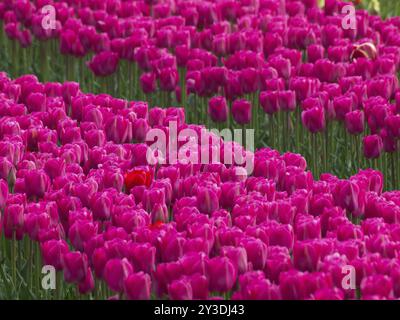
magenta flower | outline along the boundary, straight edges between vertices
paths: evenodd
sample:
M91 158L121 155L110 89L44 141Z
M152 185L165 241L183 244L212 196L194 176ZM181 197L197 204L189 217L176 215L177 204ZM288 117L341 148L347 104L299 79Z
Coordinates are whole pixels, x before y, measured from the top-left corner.
M172 283L168 285L168 293L169 297L173 300L192 300L193 298L193 291L191 285L191 284L187 279L183 278L184 279L178 279L171 282Z
M91 70L96 76L102 76L102 77L111 75L115 73L118 67L119 59L118 55L115 53L108 51L103 51L105 52L101 52L94 56L90 62L88 62L88 66Z
M237 275L236 269L232 262L226 257L215 257L217 258L210 259L207 263L207 274L209 279L209 283L210 291L224 292L228 291L232 289L235 283Z
M356 111L352 111L345 114L345 124L347 131L351 134L355 135L360 134L365 131L364 130L365 124L365 119L364 112L360 110L354 110Z
M137 272L139 273L134 273L129 275L125 280L124 287L125 293L128 299L135 300L146 300L150 299L151 287L151 279L148 274L141 272Z
M133 269L131 265L126 258L122 259L111 259L105 264L103 276L105 281L112 290L116 292L123 292L124 288L124 284L127 278L133 273Z
M228 116L228 108L227 103L225 98L223 97L217 96L219 97L214 97L209 100L208 107L208 113L211 118L214 122L224 122L227 120Z
M301 115L303 125L312 133L316 133L319 132L324 131L326 126L325 113L323 108L318 107L314 107L314 108L303 111Z
M87 274L88 266L88 259L86 254L78 252L67 252L62 255L62 262L64 274L64 278L66 282L71 283L79 283L85 280Z
M63 240L48 240L50 241L43 242L41 245L41 250L43 259L45 264L54 266L57 270L62 270L63 268L63 255L69 252L68 244Z
M239 124L246 124L250 123L252 115L252 106L250 102L246 100L242 99L240 100L235 100L232 105L232 115L234 120Z
M382 152L383 148L383 143L382 138L378 135L370 135L363 138L363 149L365 157L371 159L375 158L379 158Z
M14 237L19 240L21 240L23 236L24 226L24 209L23 205L17 204L6 205L4 212L3 225L4 234L6 238L11 239Z

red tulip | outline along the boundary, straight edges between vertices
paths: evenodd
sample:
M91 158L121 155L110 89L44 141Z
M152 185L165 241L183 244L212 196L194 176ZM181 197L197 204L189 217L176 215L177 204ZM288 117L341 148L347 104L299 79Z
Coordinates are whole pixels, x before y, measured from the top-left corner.
M124 175L124 183L127 190L128 191L134 187L137 186L141 186L143 185L147 187L150 187L152 181L151 172L149 171L141 170L137 169L129 172Z

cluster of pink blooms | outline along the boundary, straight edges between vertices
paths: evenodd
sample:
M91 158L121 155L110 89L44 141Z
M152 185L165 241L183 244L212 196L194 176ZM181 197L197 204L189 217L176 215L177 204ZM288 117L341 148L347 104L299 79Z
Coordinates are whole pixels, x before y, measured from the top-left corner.
M143 299L167 297L171 299L352 299L389 299L400 298L400 191L382 192L383 178L381 173L370 169L362 171L346 180L325 173L316 182L301 155L292 153L282 154L268 147L254 152L254 171L252 176L238 175L238 166L219 163L201 164L185 163L149 166L146 157L145 133L151 128L162 128L168 134L168 122L177 121L180 130L189 127L199 131L202 126L186 124L184 110L177 108L148 108L146 103L122 100L103 94L98 95L82 93L77 83L40 83L34 75L26 75L13 80L3 73L0 77L0 199L2 230L6 238L20 240L25 235L39 243L44 264L52 265L63 274L66 282L76 284L83 295L95 290L95 281L104 281L118 298ZM356 273L356 289L343 288L343 267L354 266ZM222 148L232 146L226 141Z
M378 158L383 151L396 152L400 136L400 94L396 75L400 66L400 17L383 20L362 10L356 10L356 29L342 29L343 17L342 8L349 3L337 0L326 0L324 9L319 8L316 0L240 0L201 1L171 0L166 1L148 0L133 1L113 0L68 0L64 1L42 0L5 0L0 5L0 19L4 21L5 31L9 38L18 40L22 46L30 46L33 36L43 41L54 38L59 39L61 53L81 57L95 54L87 64L97 76L107 76L116 72L120 60L126 60L136 64L141 71L140 85L144 93L157 91L175 92L180 101L182 92L210 98L208 113L214 122L226 122L230 111L236 123L249 124L254 113L260 106L266 114L272 115L280 111L292 111L301 107L303 125L313 133L324 131L328 122L335 120L343 122L351 135L368 134L364 138L364 153L367 158ZM42 29L44 14L40 9L50 3L56 10L56 29Z

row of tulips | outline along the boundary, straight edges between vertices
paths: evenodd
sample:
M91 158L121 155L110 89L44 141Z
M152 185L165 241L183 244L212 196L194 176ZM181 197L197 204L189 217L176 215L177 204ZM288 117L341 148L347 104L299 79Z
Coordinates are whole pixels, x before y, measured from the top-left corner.
M308 169L306 161L300 154L279 152L267 147L254 151L254 171L248 177L241 166L216 162L207 164L181 163L160 165L147 163L145 133L152 128L160 128L168 134L171 121L178 123L178 131L188 128L201 131L202 126L186 124L184 110L177 108L148 108L147 103L124 100L104 94L83 93L77 83L42 83L32 74L12 80L4 72L0 76L0 155L2 166L0 185L1 231L0 298L179 299L400 299L400 191L383 192L383 174L371 169L361 170L349 179L341 179L325 172L318 181ZM57 271L57 285L54 291L41 289L42 265L52 265ZM343 267L355 267L355 287L343 287ZM234 143L221 140L221 150L234 147ZM211 153L217 146L212 144L208 147Z
M341 8L349 2L334 0L326 0L322 10L316 0L192 1L97 1L7 0L0 4L0 19L3 24L3 40L6 45L2 67L15 75L32 71L44 80L77 80L87 92L107 92L123 98L148 101L151 106L184 105L189 122L205 124L209 127L255 127L258 147L269 146L282 151L295 151L305 155L317 175L327 170L347 177L355 173L360 166L380 169L388 177L386 187L398 189L400 179L398 142L400 134L398 130L400 103L397 75L400 64L399 17L383 20L362 10L356 10L356 29L343 29L344 15ZM42 6L52 4L56 11L55 29L43 29Z

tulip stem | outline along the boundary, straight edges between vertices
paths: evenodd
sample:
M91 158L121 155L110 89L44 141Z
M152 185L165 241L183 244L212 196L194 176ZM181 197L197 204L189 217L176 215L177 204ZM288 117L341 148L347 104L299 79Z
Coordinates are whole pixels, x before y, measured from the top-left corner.
M8 260L7 248L6 239L4 235L0 238L2 238L2 253L3 251L2 258L4 262L7 258Z
M270 126L270 135L271 133L269 145L274 148L275 146L275 129L273 115L269 115L268 117L269 117L268 121Z
M48 54L46 53L47 49L47 42L45 41L41 41L39 42L40 60L40 73L41 79L43 82L48 80L47 75L47 71L48 67L47 62L47 58Z
M62 285L63 283L62 274L61 272L57 272L56 279L56 300L61 300L62 298Z
M328 166L329 148L329 125L327 125L327 126L324 133L323 153L323 154L324 172L328 172Z
M16 77L17 77L18 74L17 63L18 65L17 60L18 55L17 50L18 50L16 40L14 40L13 39L11 48L12 62L12 68L11 68L13 76Z
M36 280L36 284L34 284L38 287L36 288L40 288L41 287L40 278L40 272L41 274L40 265L40 248L38 244L35 249L36 257L35 265L36 273L35 272Z
M32 243L28 237L27 236L28 248L28 252L27 256L29 260L28 265L28 274L29 288L31 291L32 287L32 283L33 265L32 260L33 258Z
M311 133L312 149L312 159L313 165L312 163L313 173L315 179L319 179L319 176L317 170L317 152L318 154L317 147L318 147L317 142L317 134L315 133Z
M13 285L16 289L16 277L17 259L17 246L16 233L14 230L12 237L12 244L11 242L12 248L11 252L12 270L12 279Z

